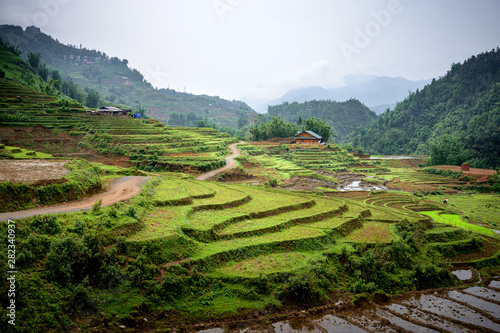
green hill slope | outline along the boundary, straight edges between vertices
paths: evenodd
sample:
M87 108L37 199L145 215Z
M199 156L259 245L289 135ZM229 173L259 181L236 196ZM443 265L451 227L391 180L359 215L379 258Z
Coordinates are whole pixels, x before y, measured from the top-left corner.
M0 44L0 67L3 78L0 78L0 131L2 143L60 156L82 157L90 160L106 162L128 166L132 165L147 170L171 170L197 173L219 167L225 164L224 156L229 155L228 144L236 140L211 128L195 128L177 127L169 128L155 119L134 119L129 116L87 116L82 105L57 91L38 76L27 63L9 51L4 45ZM56 96L46 93L50 89Z
M332 133L337 136L337 141L342 141L347 135L360 126L365 126L371 123L377 118L376 114L357 100L353 99L344 102L328 101L312 101L301 103L294 102L292 103L285 102L279 105L269 106L268 113L272 116L280 116L289 122L296 122L300 119L305 120L309 117L321 118L331 126Z
M145 108L148 114L161 121L167 123L174 112L176 114L175 121L170 121L171 124L185 126L196 126L198 120L209 118L217 124L237 128L237 123L240 118L248 119L255 116L256 112L243 102L239 101L229 101L215 96L197 95L183 93L170 89L155 89L150 83L146 81L141 73L135 69L130 68L126 59L121 60L116 57L110 57L101 51L91 50L63 44L33 27L23 30L20 26L0 25L0 38L20 48L23 52L21 56L26 59L29 53L40 53L42 61L46 62L48 67L59 70L63 79L71 79L81 90L86 87L99 91L100 98L108 102L102 104L118 103L136 107L141 106Z
M380 116L375 122L366 128L359 130L349 138L354 145L362 145L371 153L394 154L428 154L432 147L458 150L462 156L455 163L469 162L476 167L500 167L500 152L498 148L500 144L500 48L474 56L462 63L454 64L445 76L433 81L423 89L411 94L393 110Z

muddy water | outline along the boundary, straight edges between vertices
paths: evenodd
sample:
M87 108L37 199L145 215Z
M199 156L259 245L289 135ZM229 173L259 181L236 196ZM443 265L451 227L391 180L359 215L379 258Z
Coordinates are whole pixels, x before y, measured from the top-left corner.
M354 325L343 319L329 314L325 316L318 320L315 320L314 323L330 332L349 333L362 333L367 332L359 327Z
M486 287L476 286L461 290L454 290L440 294L432 293L414 296L383 306L378 305L359 310L337 313L331 309L320 315L310 315L306 313L303 315L260 326L255 326L236 331L222 328L216 328L196 332L200 333L223 333L232 332L245 333L258 332L281 333L323 333L327 332L338 333L386 332L450 332L457 333L480 332L500 332L500 291L500 277L496 277Z
M488 286L488 287L492 287L495 288L500 289L500 281L497 281L493 280L493 282L492 280Z
M475 308L482 310L494 316L496 315L500 315L500 306L496 304L477 298L477 297L461 293L458 291L451 291L448 293L448 297L455 299L459 301L464 302Z
M500 332L500 324L495 323L478 312L464 305L445 299L432 295L423 295L418 299L411 299L410 301L403 303L416 308L425 312L430 312L453 320L460 321L466 324L470 324ZM499 312L496 317L500 316Z
M463 281L470 280L472 277L472 270L454 270L456 271L452 271L452 274L456 276L459 279Z
M471 294L489 299L496 301L500 301L500 293L488 288L477 286L473 286L475 287L468 288L464 290L466 292Z
M394 315L387 311L386 310L378 309L376 313L379 316L383 318L388 320L390 323L407 330L412 332L433 333L440 333L437 331L429 328L423 327L413 323L412 322L401 318L400 316Z
M349 184L343 186L339 186L338 189L340 191L384 191L388 189L385 186L375 185L361 181L354 181L350 183L347 183Z
M390 304L387 308L392 311L401 316L405 317L409 320L415 322L421 322L426 323L445 330L456 333L463 333L470 332L466 329L456 324L446 320L436 315L427 313L417 309L413 308L409 308L404 306L400 304Z

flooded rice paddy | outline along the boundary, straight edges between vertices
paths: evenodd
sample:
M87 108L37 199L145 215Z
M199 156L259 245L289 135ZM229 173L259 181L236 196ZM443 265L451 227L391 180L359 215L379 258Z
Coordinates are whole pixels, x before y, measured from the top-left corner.
M328 309L325 313L312 315L304 311L298 316L268 324L261 324L241 329L217 328L198 331L198 333L222 333L233 332L244 333L257 332L280 333L323 333L327 332L340 333L385 332L446 332L455 333L486 332L500 332L500 276L496 276L487 286L474 286L463 289L432 291L395 298L390 304L382 305L375 304L352 310L337 312ZM461 280L470 280L473 276L472 270L456 270L452 272Z

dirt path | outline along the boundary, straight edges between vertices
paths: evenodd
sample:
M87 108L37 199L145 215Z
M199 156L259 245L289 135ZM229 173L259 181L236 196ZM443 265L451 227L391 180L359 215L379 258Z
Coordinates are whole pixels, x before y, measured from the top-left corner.
M104 192L87 197L80 200L37 208L21 211L0 214L0 221L4 220L24 218L35 215L42 215L54 213L77 211L91 209L92 206L97 200L102 199L102 206L108 206L114 203L126 200L131 198L140 192L143 184L146 182L149 177L137 176L127 176L112 180L109 185L109 189Z
M209 172L198 176L198 177L195 178L198 180L205 180L228 169L233 167L236 166L236 162L234 161L234 157L241 155L239 151L236 147L237 144L245 143L241 141L240 142L229 145L229 148L231 152L231 155L225 158L227 163L226 166L223 167Z

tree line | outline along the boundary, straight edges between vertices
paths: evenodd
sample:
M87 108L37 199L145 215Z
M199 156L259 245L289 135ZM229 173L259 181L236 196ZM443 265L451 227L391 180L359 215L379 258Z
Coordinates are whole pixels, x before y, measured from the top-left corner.
M331 127L323 120L319 118L309 117L304 122L300 116L296 123L291 123L286 121L280 116L274 116L269 120L251 125L249 129L250 137L249 139L253 141L265 141L277 137L283 138L294 137L297 133L308 130L312 131L321 136L324 142L328 141L333 134L331 132Z

